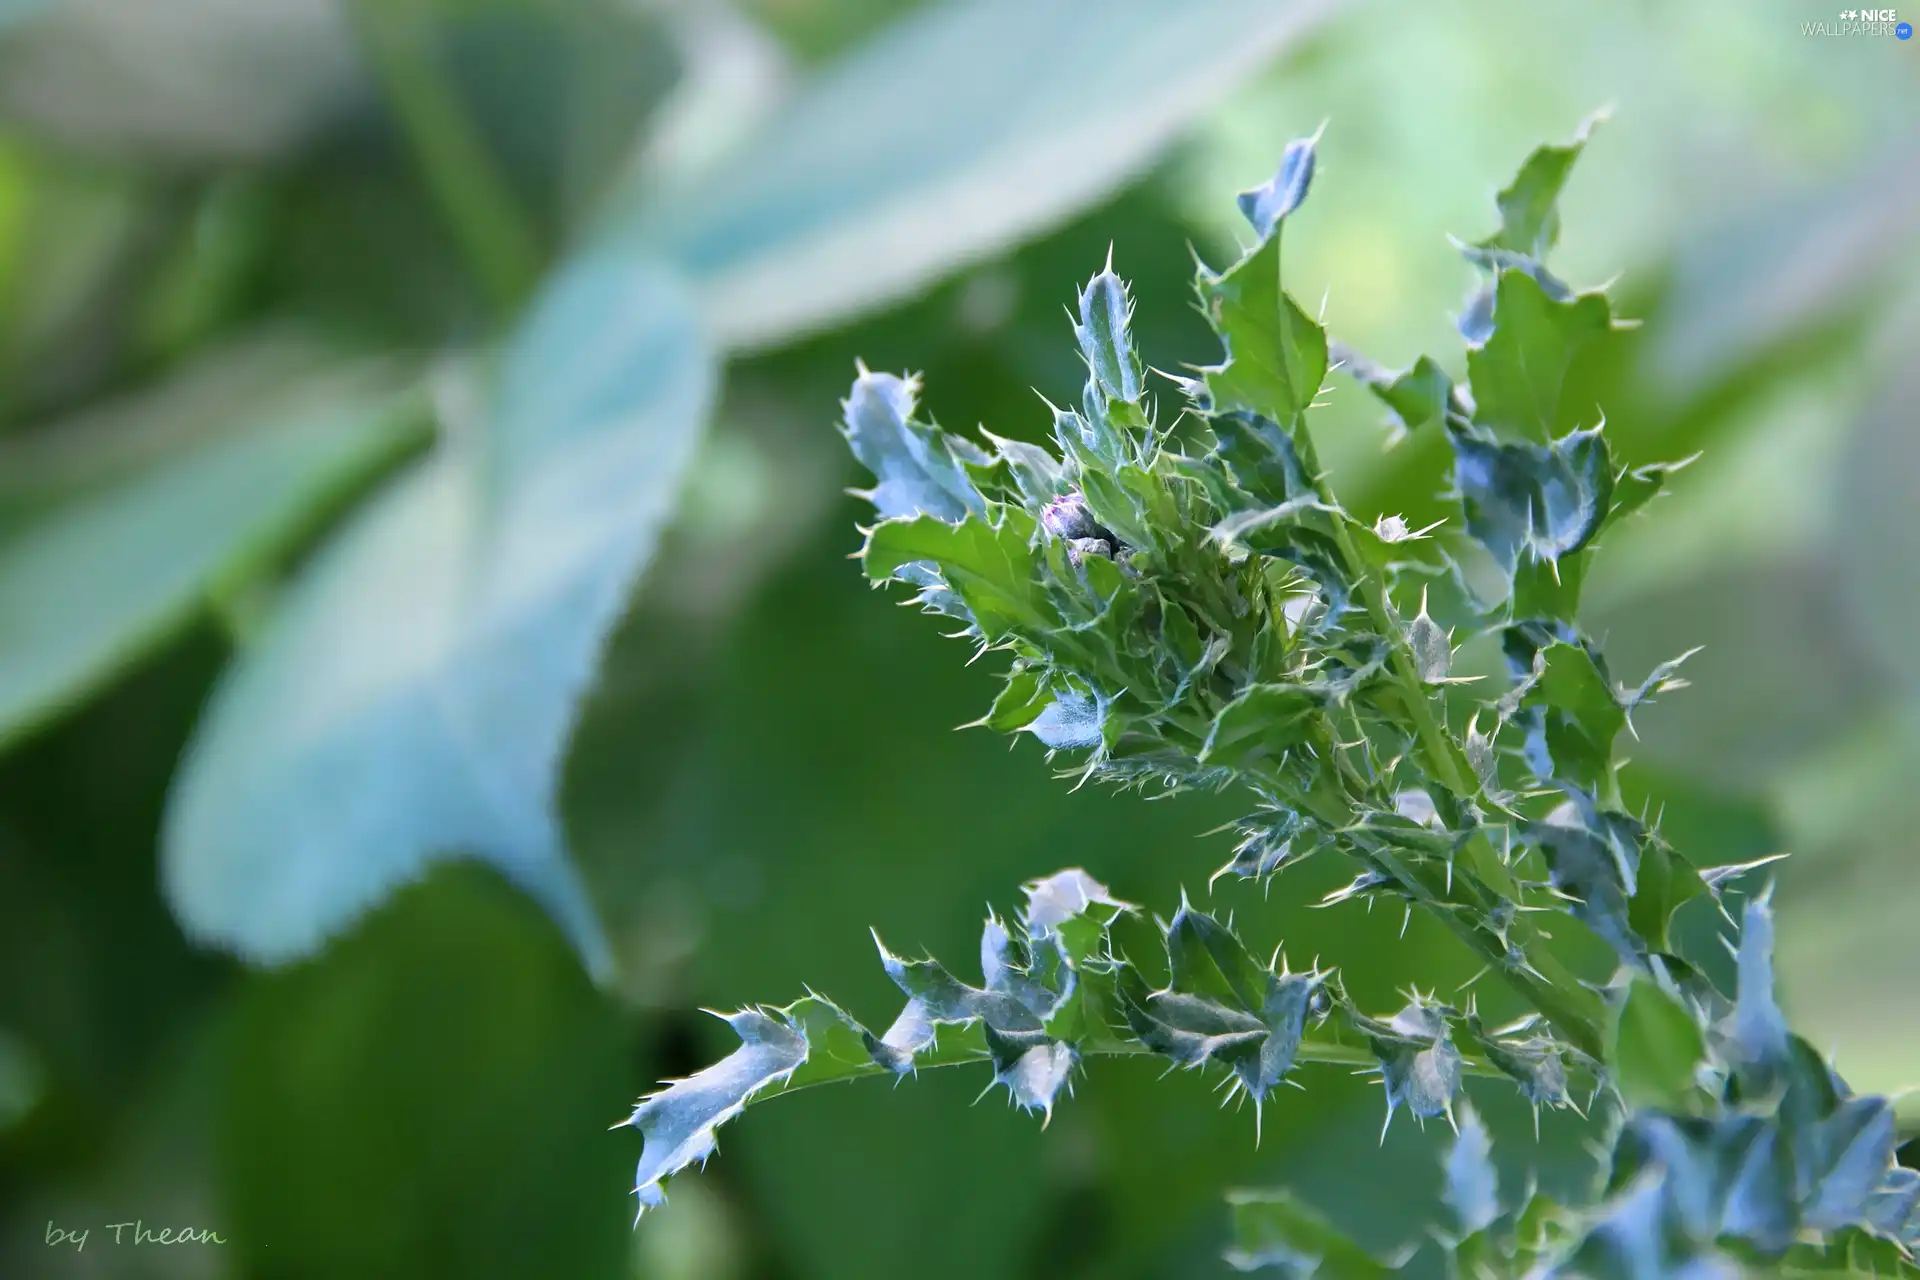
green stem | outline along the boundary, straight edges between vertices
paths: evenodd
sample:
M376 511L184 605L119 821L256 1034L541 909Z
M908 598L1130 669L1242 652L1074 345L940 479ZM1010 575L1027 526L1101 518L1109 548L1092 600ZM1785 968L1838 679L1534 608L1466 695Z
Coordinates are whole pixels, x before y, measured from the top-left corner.
M1544 939L1518 916L1508 926L1508 940L1520 950L1533 975L1516 966L1500 943L1462 917L1459 907L1479 905L1455 899L1448 879L1432 868L1414 868L1388 847L1376 846L1366 851L1410 896L1442 919L1583 1053L1599 1059L1604 1047L1604 1007L1601 1001L1544 946ZM1408 640L1388 609L1384 590L1358 552L1344 520L1334 520L1335 539L1347 573L1378 631L1390 643L1389 671L1435 779L1463 801L1474 793L1459 765L1464 754L1435 714ZM1474 831L1464 850L1472 874L1503 900L1518 903L1519 895L1511 874L1483 831ZM1303 423L1295 433L1308 466L1318 473L1312 444Z
M1371 1069L1379 1068L1379 1060L1369 1048L1340 1041L1306 1036L1300 1041L1294 1062ZM980 1043L957 1039L949 1043L938 1043L915 1058L912 1071L990 1062L990 1053ZM754 1096L754 1102L844 1081L894 1075L890 1069L876 1062L859 1065L846 1064L845 1069L831 1075L803 1077L796 1083L778 1084ZM1098 1044L1075 1046L1080 1057L1126 1058L1156 1056L1153 1051L1136 1041L1108 1040ZM1505 1080L1512 1079L1483 1058L1461 1050L1462 1071L1476 1077Z
M422 35L424 27L417 14L388 0L357 0L354 13L362 44L382 83L392 109L418 161L422 175L464 255L500 315L509 315L525 299L539 275L543 256L538 235L510 191Z

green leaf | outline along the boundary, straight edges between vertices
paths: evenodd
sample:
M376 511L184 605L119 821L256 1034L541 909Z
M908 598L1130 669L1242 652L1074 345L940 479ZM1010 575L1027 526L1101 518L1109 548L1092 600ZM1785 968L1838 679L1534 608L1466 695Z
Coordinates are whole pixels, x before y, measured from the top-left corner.
M553 798L563 748L602 641L652 552L712 398L716 366L693 326L679 283L654 263L602 248L561 269L510 343L491 400L471 437L457 434L363 508L290 587L283 607L220 682L175 781L163 829L163 876L168 897L189 933L268 963L301 956L436 858L465 853L489 861L553 912L597 975L608 973L607 947L566 856Z
M1326 334L1281 287L1281 236L1277 230L1223 274L1202 273L1199 286L1206 315L1226 348L1224 364L1205 370L1206 387L1216 413L1241 410L1291 426L1301 417L1318 393L1329 364Z
M1841 1277L1851 1280L1879 1279L1906 1280L1920 1276L1920 1268L1910 1252L1894 1241L1856 1227L1836 1232L1830 1239L1797 1243L1769 1267L1769 1273L1785 1280L1812 1280L1817 1277Z
M1311 6L1255 0L1198 0L1172 8L1153 0L1107 0L1095 11L1074 0L973 0L928 8L894 25L828 69L768 121L767 127L697 181L634 210L631 229L699 280L717 336L728 347L764 347L902 297L958 266L1055 224L1139 172L1188 122L1269 61L1319 16ZM1072 50L1071 67L1058 63L1059 50Z
M1416 433L1431 423L1443 423L1456 404L1452 379L1429 357L1422 354L1408 370L1376 380L1366 380L1367 384L1392 412L1401 430Z
M1920 1246L1920 1170L1902 1166L1889 1171L1869 1199L1863 1215L1874 1229L1913 1248Z
M1675 462L1649 464L1625 469L1615 481L1610 509L1600 527L1602 533L1639 510L1663 492L1668 477L1690 465L1696 458L1692 457Z
M1054 701L1054 695L1044 682L1040 668L1020 667L1009 673L1006 682L986 716L978 723L999 732L1013 732L1031 725Z
M1611 775L1612 743L1626 723L1626 713L1591 652L1584 645L1553 642L1535 656L1534 677L1521 699L1521 706L1542 712L1537 728L1528 734L1528 762L1540 778L1564 777L1594 791Z
M1583 293L1563 301L1553 298L1529 272L1508 267L1498 272L1491 337L1468 350L1468 373L1475 407L1474 418L1504 440L1545 443L1595 416L1597 406L1570 401L1566 396L1574 370L1613 329L1611 310L1605 294Z
M1 505L30 510L0 540L0 743L68 709L188 621L220 589L256 575L310 529L321 510L364 482L415 440L425 410L416 380L398 370L366 364L284 370L281 387L256 386L246 369L253 356L215 356L163 388L112 410L112 445L149 437L158 459L97 464L16 448L0 453ZM68 499L37 510L37 489L55 490L83 486ZM166 438L191 414L190 445L174 450ZM204 429L209 415L226 420L216 432ZM78 423L65 434L101 435ZM80 471L106 473L93 482Z
M1227 1193L1233 1214L1234 1244L1226 1258L1238 1271L1251 1271L1271 1268L1299 1278L1318 1277L1328 1280L1376 1280L1393 1275L1396 1269L1374 1258L1317 1212L1285 1190L1241 1190Z
M1521 551L1515 564L1509 609L1510 617L1516 621L1536 621L1572 625L1578 619L1582 589L1593 548L1587 548L1556 560L1542 556L1531 546Z
M1312 692L1294 685L1255 685L1226 706L1214 720L1200 758L1203 763L1231 767L1243 764L1259 756L1275 759L1294 746L1308 741L1313 714L1319 709L1320 699Z
M1218 442L1217 453L1237 485L1264 506L1278 508L1292 500L1313 497L1314 488L1290 432L1278 422L1246 409L1213 415L1207 420Z
M1571 144L1543 145L1532 152L1510 184L1498 193L1497 202L1502 221L1501 231L1479 244L1482 248L1504 250L1542 261L1557 242L1561 225L1556 202L1593 129L1606 118L1604 113L1597 113L1583 122Z
M1696 1073L1705 1060L1706 1046L1701 1030L1686 1007L1651 978L1636 973L1631 982L1608 1044L1608 1063L1616 1087L1629 1106L1686 1112L1697 1094Z
M1527 826L1527 839L1542 851L1553 887L1571 900L1568 909L1631 963L1640 963L1647 944L1634 930L1630 918L1630 901L1636 886L1638 847L1622 828L1621 815L1600 812L1587 798L1576 793L1576 799L1559 807L1544 820Z
M1674 951L1669 929L1675 912L1688 901L1707 893L1707 886L1694 866L1657 836L1651 836L1641 843L1635 887L1629 906L1629 918L1633 931L1645 940L1650 950L1666 953Z
M1743 1090L1759 1096L1774 1090L1792 1069L1791 1041L1785 1020L1776 999L1773 966L1774 928L1769 894L1749 899L1744 907L1737 961L1736 1003L1730 1022L1731 1039L1727 1052Z
M868 576L883 582L904 565L925 561L936 566L949 586L961 597L986 638L992 642L1015 630L1031 635L1059 625L1039 583L1037 563L1031 545L1035 523L1022 512L1008 507L997 527L975 517L954 525L932 516L886 521L874 527L862 553Z

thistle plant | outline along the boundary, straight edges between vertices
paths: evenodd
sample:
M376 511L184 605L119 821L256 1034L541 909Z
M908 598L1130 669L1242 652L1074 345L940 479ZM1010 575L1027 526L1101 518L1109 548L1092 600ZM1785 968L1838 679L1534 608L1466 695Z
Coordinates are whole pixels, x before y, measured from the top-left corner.
M664 1179L713 1152L715 1129L751 1103L828 1081L982 1062L1019 1107L1050 1116L1089 1057L1145 1054L1210 1074L1260 1112L1298 1063L1340 1063L1377 1073L1387 1109L1456 1125L1447 1178L1454 1221L1433 1233L1459 1276L1699 1277L1759 1272L1920 1275L1920 1175L1894 1165L1895 1116L1886 1099L1856 1097L1807 1043L1789 1033L1773 997L1769 898L1729 892L1758 865L1696 869L1624 804L1614 746L1640 705L1683 686L1675 660L1623 685L1578 622L1581 585L1600 539L1656 495L1678 463L1623 467L1571 376L1624 326L1603 291L1576 291L1548 271L1560 192L1587 138L1536 150L1498 197L1499 230L1461 249L1482 280L1460 316L1467 379L1457 383L1431 358L1392 372L1342 347L1282 288L1282 230L1311 187L1317 137L1290 144L1272 181L1239 197L1254 242L1228 269L1198 269L1198 301L1223 346L1219 363L1164 378L1182 408L1157 404L1129 331L1133 300L1109 262L1080 292L1074 333L1089 374L1078 405L1053 409L1052 448L986 434L974 443L921 418L917 380L861 369L843 406L846 440L875 480L861 563L875 584L902 584L978 650L1007 658L1003 686L980 724L1036 738L1079 778L1153 791L1227 790L1249 801L1219 879L1260 885L1310 856L1346 859L1354 876L1327 904L1390 902L1435 917L1481 960L1480 986L1451 1002L1417 992L1401 1009L1360 1009L1334 969L1292 968L1271 938L1247 938L1184 897L1161 923L1076 868L1029 882L1019 911L985 921L978 985L875 942L906 1006L877 1034L822 996L725 1015L742 1046L718 1064L642 1099L629 1121L646 1136L636 1184L642 1210L662 1202ZM1454 515L1430 529L1344 510L1318 464L1308 419L1336 369L1379 396L1396 431L1447 437ZM1608 1156L1588 1203L1500 1196L1485 1130L1463 1097L1469 1075L1513 1087L1536 1109L1596 1109ZM1236 1266L1335 1276L1386 1275L1404 1259L1371 1257L1285 1191L1233 1192ZM1681 943L1675 915L1690 904L1739 926L1737 990L1720 991ZM1457 646L1477 637L1501 655L1503 678L1456 676ZM1122 935L1156 930L1155 985ZM1494 986L1516 1017L1483 1020L1476 993Z

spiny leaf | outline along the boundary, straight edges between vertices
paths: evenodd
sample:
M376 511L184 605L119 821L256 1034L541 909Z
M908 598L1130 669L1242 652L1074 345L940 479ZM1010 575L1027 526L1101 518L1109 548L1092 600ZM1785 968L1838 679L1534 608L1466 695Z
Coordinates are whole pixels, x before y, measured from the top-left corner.
M870 578L884 582L905 565L930 562L965 603L985 638L992 642L1016 630L1032 634L1058 625L1058 617L1040 590L1032 547L1033 521L1017 509L1003 508L1001 522L994 526L975 516L954 524L932 515L883 521L870 532L862 556Z
M1316 994L1326 976L1318 973L1278 974L1259 962L1225 926L1185 902L1167 929L1165 938L1171 974L1167 989L1149 994L1136 984L1130 990L1128 1016L1145 1044L1182 1065L1193 1067L1216 1061L1227 1065L1240 1085L1258 1103L1292 1068Z
M1448 637L1427 613L1424 602L1421 611L1407 626L1407 641L1413 655L1416 668L1423 682L1431 684L1447 681L1451 663L1451 645Z
M1530 154L1510 184L1498 193L1497 202L1502 221L1501 231L1479 244L1483 248L1509 251L1542 261L1558 239L1561 224L1556 204L1566 182L1594 127L1605 120L1605 113L1597 113L1583 122L1571 144L1543 145Z
M1749 899L1744 908L1737 969L1737 998L1731 1021L1730 1060L1740 1075L1745 1092L1763 1095L1783 1081L1792 1063L1786 1022L1775 999L1772 959L1774 923L1767 895Z
M1275 757L1308 740L1311 721L1320 704L1316 694L1297 685L1255 685L1223 708L1214 721L1200 756L1202 762L1225 766L1241 765L1256 755Z
M755 1094L793 1074L808 1058L808 1039L787 1017L755 1009L720 1015L741 1039L741 1047L722 1061L641 1100L626 1123L643 1132L644 1144L634 1186L641 1211L665 1203L663 1183L668 1176L695 1163L702 1163L715 1149L714 1131L741 1111Z
M1445 423L1450 414L1462 412L1451 377L1430 357L1422 355L1406 371L1391 371L1341 344L1329 345L1333 365L1371 390L1390 410L1393 425L1399 433L1414 434L1431 424Z
M1655 834L1648 832L1640 841L1635 885L1629 906L1629 920L1632 928L1655 952L1673 951L1669 930L1674 915L1685 903L1708 892L1707 886L1696 869Z
M1626 724L1626 713L1591 652L1583 645L1554 642L1537 651L1533 660L1533 674L1520 700L1521 709L1538 712L1527 742L1527 761L1540 779L1564 778L1590 791L1600 789L1612 773L1612 743ZM1633 890L1630 877L1622 877L1629 895Z
M1529 271L1510 268L1499 271L1493 299L1492 330L1483 342L1468 349L1467 365L1474 403L1474 421L1491 429L1499 440L1545 444L1592 414L1594 406L1571 402L1567 397L1569 381L1577 366L1614 328L1610 306L1602 293L1581 294L1564 301L1554 299Z
M1416 999L1385 1024L1378 1025L1369 1033L1386 1092L1388 1126L1397 1108L1404 1104L1419 1120L1452 1114L1453 1099L1460 1086L1462 1061L1443 1011Z
M1630 983L1609 1043L1609 1065L1616 1088L1629 1106L1684 1111L1694 1094L1696 1074L1706 1058L1706 1045L1692 1014L1672 995L1651 978L1636 974Z
M1079 296L1079 320L1074 330L1094 383L1106 398L1136 405L1144 395L1144 372L1129 329L1133 305L1124 282L1113 273L1110 258L1106 267L1091 279Z
M1920 1170L1897 1166L1890 1170L1869 1198L1862 1215L1867 1223L1882 1234L1904 1243L1911 1249L1920 1243Z
M1238 486L1263 506L1278 507L1294 499L1313 496L1313 487L1291 435L1279 422L1245 409L1216 414L1208 420L1218 442L1218 453Z
M1276 231L1222 275L1202 274L1199 287L1204 311L1226 348L1226 362L1203 371L1211 406L1217 412L1243 410L1288 424L1301 416L1317 395L1329 364L1325 332L1283 291L1280 281L1280 237Z
M1482 1027L1477 1016L1469 1015L1462 1023L1468 1045L1483 1055L1489 1063L1515 1081L1524 1097L1536 1106L1565 1107L1570 1102L1567 1064L1560 1047L1549 1038L1536 1036L1521 1040L1500 1038L1490 1034Z
M1048 687L1041 669L1029 666L1019 666L1009 672L1004 685L989 711L978 723L983 726L1001 732L1012 732L1028 727L1054 705L1054 695Z
M986 509L984 500L961 464L976 457L978 451L932 426L915 421L919 379L869 371L862 365L843 406L842 430L855 457L877 478L876 486L864 495L884 518L928 515L952 524Z
M1876 1192L1881 1188L1895 1159L1896 1127L1893 1107L1885 1098L1855 1097L1843 1100L1833 1114L1795 1134L1798 1192L1804 1207L1804 1222L1815 1229L1833 1230L1862 1221Z
M1581 550L1595 537L1608 510L1613 481L1608 447L1598 431L1577 431L1548 445L1502 443L1468 431L1454 431L1451 436L1456 459L1454 479L1462 504L1466 530L1511 575L1527 556L1548 566Z
M1240 209L1260 238L1270 237L1283 219L1297 209L1307 196L1314 171L1317 144L1321 135L1318 131L1314 136L1293 140L1285 148L1276 175L1264 184L1240 194L1237 201Z
M1585 821L1578 805L1569 801L1540 821L1524 828L1527 841L1542 851L1553 887L1568 899L1570 912L1611 945L1630 963L1639 964L1646 944L1631 927L1629 879L1636 868L1623 861L1621 845L1594 831Z

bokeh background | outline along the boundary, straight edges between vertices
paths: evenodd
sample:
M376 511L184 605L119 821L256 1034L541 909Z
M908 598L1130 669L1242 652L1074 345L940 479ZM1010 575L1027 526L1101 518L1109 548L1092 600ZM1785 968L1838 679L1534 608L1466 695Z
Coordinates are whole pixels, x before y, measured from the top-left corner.
M1199 1080L1132 1062L1092 1064L1044 1134L963 1070L782 1098L724 1133L721 1155L632 1231L633 1131L607 1131L642 1089L726 1052L727 1030L701 1011L823 990L875 1025L897 1009L866 931L964 963L986 903L1011 907L1022 879L1078 864L1133 901L1169 905L1222 862L1229 798L1146 804L1057 782L1035 748L964 731L993 689L938 626L867 591L853 566L856 476L832 427L853 364L925 370L928 408L945 424L1035 439L1082 379L1062 308L1114 245L1152 365L1210 356L1190 299L1191 259L1233 252L1236 191L1266 178L1285 141L1328 121L1313 198L1288 225L1291 283L1345 340L1388 363L1459 355L1450 322L1470 279L1445 237L1485 234L1495 191L1530 148L1611 104L1566 197L1561 274L1615 289L1643 328L1594 383L1618 452L1634 462L1706 454L1601 557L1587 619L1624 679L1696 644L1691 690L1643 712L1631 781L1699 865L1793 852L1778 869L1783 980L1791 1014L1863 1089L1920 1084L1920 305L1920 41L1803 34L1839 14L1824 4L1003 0L8 0L0 5L0 1275L30 1277L1163 1277L1223 1274L1224 1185L1288 1181L1374 1242L1400 1240L1435 1198L1441 1136L1402 1121L1380 1142L1378 1087L1323 1069L1267 1110L1263 1142ZM1356 995L1385 1004L1410 973L1446 991L1474 966L1427 922L1305 906L1345 875L1329 860L1258 892L1219 888L1249 934L1342 966ZM1416 438L1389 450L1373 404L1341 384L1315 430L1337 486L1360 512L1432 512L1445 446ZM582 588L502 605L525 634L439 650L419 638L445 573L487 577L518 555ZM441 528L400 520L356 561L341 536L425 475L468 467L496 487L456 552L422 550ZM1581 1125L1550 1115L1540 1138L1490 1094L1512 1160L1579 1177ZM548 828L474 822L466 772L494 769ZM103 1224L132 1220L220 1231L225 1245L109 1247ZM607 944L599 983L547 909L572 887ZM420 705L479 707L464 759L419 731ZM305 716L356 704L368 669L398 712L315 729ZM603 470L589 447L605 423L640 454ZM559 507L515 507L530 476L559 485ZM83 1252L47 1245L46 1226L94 1229ZM532 444L550 414L594 429ZM246 966L221 941L289 962Z

